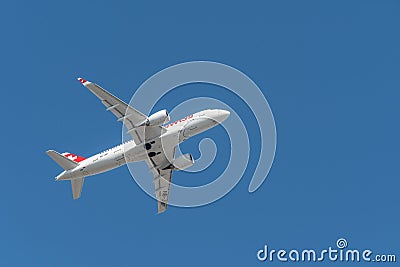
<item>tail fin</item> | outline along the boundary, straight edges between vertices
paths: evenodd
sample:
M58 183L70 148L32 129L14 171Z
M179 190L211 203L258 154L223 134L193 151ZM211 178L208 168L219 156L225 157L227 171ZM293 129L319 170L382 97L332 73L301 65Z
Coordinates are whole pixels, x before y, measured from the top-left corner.
M86 159L87 158L85 158L81 156L76 155L68 152L63 152L65 153L60 154L71 160L78 163Z
M47 151L46 152L49 157L50 157L59 165L65 170L67 170L75 168L78 164L78 163L69 157L69 158L53 150L49 150Z
M50 157L65 170L69 170L75 168L78 164L80 162L84 160L85 160L85 158L66 152L61 154L53 150L49 150L45 153ZM72 179L71 182L72 192L73 198L74 200L80 198L83 184L84 180L84 176L80 178Z

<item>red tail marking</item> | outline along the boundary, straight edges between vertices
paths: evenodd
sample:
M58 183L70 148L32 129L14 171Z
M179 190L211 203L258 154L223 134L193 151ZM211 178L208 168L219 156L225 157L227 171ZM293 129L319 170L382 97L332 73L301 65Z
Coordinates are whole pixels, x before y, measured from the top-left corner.
M62 154L64 156L69 159L75 161L73 162L78 162L78 163L86 159L87 158L85 158L81 156L76 155L71 153L66 152Z

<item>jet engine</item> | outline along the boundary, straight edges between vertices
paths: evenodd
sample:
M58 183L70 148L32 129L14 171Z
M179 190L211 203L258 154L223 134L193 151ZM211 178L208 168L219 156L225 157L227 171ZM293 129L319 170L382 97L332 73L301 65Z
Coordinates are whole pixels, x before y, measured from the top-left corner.
M145 125L148 126L159 126L169 122L170 118L169 114L168 114L167 110L162 110L153 114L146 120Z
M187 154L182 155L175 159L172 164L174 169L177 170L183 170L190 167L194 164L194 160L191 154L187 153Z

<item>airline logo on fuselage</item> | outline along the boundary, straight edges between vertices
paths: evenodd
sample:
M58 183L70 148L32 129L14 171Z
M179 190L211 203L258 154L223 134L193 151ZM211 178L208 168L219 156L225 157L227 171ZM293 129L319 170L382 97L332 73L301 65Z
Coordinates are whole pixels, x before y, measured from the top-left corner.
M188 120L189 119L193 118L193 115L190 115L184 118L169 124L163 126L166 128L168 128L168 127L176 125L180 123Z

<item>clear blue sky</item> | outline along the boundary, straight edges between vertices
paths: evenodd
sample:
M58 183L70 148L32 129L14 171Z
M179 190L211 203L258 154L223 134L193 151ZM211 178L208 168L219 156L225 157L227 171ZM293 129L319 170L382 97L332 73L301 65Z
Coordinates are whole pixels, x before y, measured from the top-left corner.
M330 246L340 237L346 237L351 247L372 249L378 252L391 252L400 257L399 175L400 49L400 5L398 1L277 1L260 4L202 1L195 3L168 1L135 4L131 1L14 1L2 4L0 11L1 46L2 138L0 213L0 266L257 266L273 264L257 262L255 254L265 243L276 248L320 248ZM140 190L125 167L87 179L80 201L72 201L69 183L52 181L61 170L43 153L50 148L89 156L121 141L121 125L75 80L79 75L96 82L127 101L144 80L165 67L190 60L211 60L234 66L249 75L263 91L274 113L278 138L276 158L268 178L255 194L246 192L251 178L252 165L235 190L212 205L189 209L171 207L163 215L156 215L156 202ZM185 148L196 153L198 139L193 139ZM191 96L175 94L176 104ZM218 135L223 132L216 128L202 136ZM220 164L207 171L220 172L224 166ZM251 146L256 150L259 140L255 137ZM237 110L249 111L238 102ZM204 93L213 92L205 86Z

